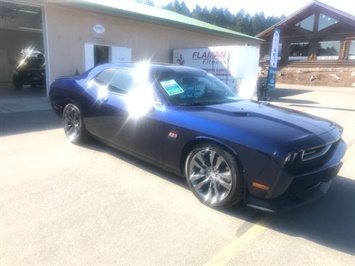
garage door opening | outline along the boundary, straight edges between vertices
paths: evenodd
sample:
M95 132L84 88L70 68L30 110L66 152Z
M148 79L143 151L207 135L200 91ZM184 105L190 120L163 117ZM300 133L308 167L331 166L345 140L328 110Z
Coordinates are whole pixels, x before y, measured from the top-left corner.
M11 2L0 1L0 36L1 40L0 45L0 88L2 95L10 94L46 95L45 80L45 60L42 15L42 8L23 4L18 4Z

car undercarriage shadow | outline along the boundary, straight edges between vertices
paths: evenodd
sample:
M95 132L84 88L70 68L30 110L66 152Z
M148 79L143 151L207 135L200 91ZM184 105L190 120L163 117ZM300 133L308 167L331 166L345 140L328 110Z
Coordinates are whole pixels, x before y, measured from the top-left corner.
M330 189L324 197L312 203L288 212L272 214L270 228L286 234L307 239L318 244L350 254L355 256L355 216L354 212L355 194L355 181L341 176L336 176Z
M272 103L273 102L285 103L302 104L318 104L320 103L310 100L305 100L292 98L292 99L287 97L296 96L301 94L305 94L311 92L311 90L299 89L292 89L279 88L267 91L266 96L266 100Z
M172 173L171 173L149 163L139 159L122 151L118 150L103 143L98 140L94 139L90 139L88 143L81 145L82 147L101 152L108 154L120 160L133 165L143 170L160 177L184 188L189 189L185 179Z
M355 181L345 177L337 176L334 180L329 192L322 198L309 204L290 211L277 213L270 213L264 212L247 207L243 204L239 204L229 209L215 210L245 221L247 225L259 224L265 227L265 220L267 228L292 236L301 237L324 246L353 255L355 255L355 217L354 213L355 193ZM185 179L154 166L141 160L105 145L96 140L84 146L86 148L91 149L108 154L116 158L157 176L167 181L186 189L189 189ZM236 233L236 237L243 233L243 229L247 230L248 226L239 229Z

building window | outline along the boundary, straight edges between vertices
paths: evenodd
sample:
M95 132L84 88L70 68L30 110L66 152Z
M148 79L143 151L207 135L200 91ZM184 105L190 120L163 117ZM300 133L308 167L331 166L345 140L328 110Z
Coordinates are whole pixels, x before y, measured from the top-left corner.
M318 43L317 58L319 60L337 60L339 57L340 41L324 41Z
M315 16L314 14L310 16L300 22L296 24L297 27L310 31L314 32L313 31L314 27Z
M270 60L270 53L271 47L268 47L268 52L267 50L263 58L265 60ZM278 60L282 59L281 58L282 44L283 43L279 43L278 50Z
M308 59L309 47L309 42L301 42L297 43L292 43L290 44L289 55L288 60L299 60L299 61Z
M322 30L331 26L338 23L339 21L328 16L323 14L320 14L319 19L318 27L318 31Z
M355 59L355 40L352 40L350 43L349 55L349 59Z

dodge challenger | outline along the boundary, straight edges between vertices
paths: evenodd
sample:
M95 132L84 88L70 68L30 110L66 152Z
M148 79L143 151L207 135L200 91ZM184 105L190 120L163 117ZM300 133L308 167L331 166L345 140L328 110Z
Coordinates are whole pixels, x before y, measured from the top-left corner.
M326 193L342 164L341 160L346 150L346 145L341 137L343 129L337 124L329 120L262 102L242 99L231 89L215 77L205 71L185 66L123 63L99 65L77 76L57 78L52 84L50 90L50 100L52 108L62 119L65 134L69 141L75 144L83 143L93 137L126 153L137 157L185 178L188 185L195 196L204 204L213 208L227 208L242 202L251 207L270 212L285 210L299 206L318 198Z

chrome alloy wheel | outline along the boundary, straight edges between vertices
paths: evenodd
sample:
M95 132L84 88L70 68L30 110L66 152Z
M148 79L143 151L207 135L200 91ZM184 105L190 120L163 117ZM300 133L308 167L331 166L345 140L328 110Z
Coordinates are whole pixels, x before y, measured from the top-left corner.
M212 205L218 204L228 197L232 189L233 179L231 168L226 159L218 152L206 147L196 152L191 159L189 165L188 177L192 187L202 201L207 202Z
M71 142L75 142L80 138L82 131L82 124L81 115L79 110L76 106L72 104L68 104L64 110L63 115L63 124L65 133L68 138Z

